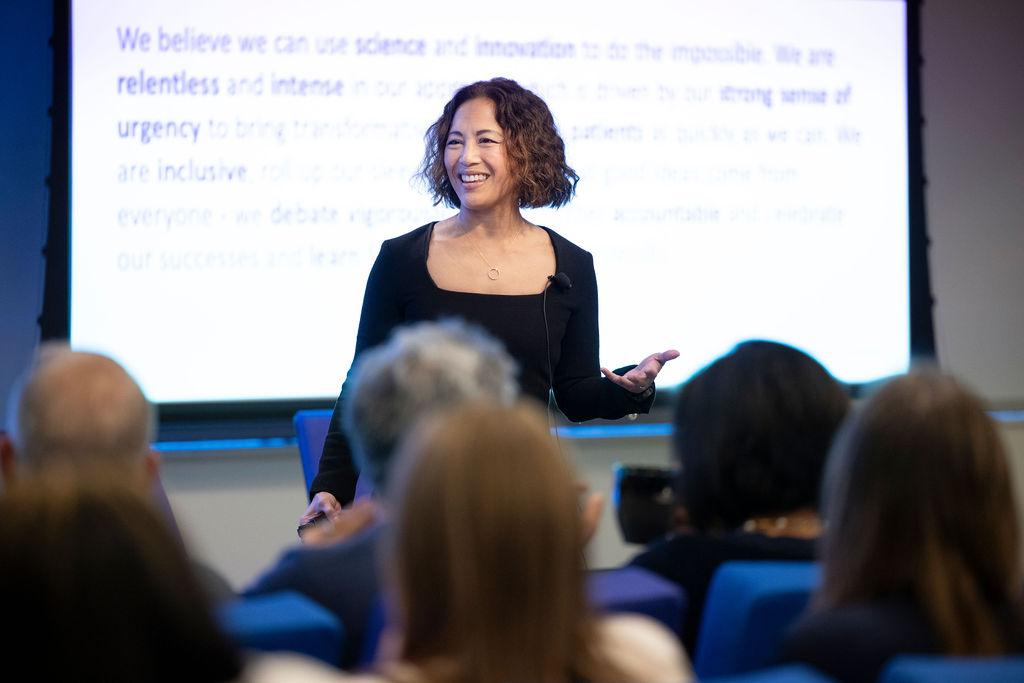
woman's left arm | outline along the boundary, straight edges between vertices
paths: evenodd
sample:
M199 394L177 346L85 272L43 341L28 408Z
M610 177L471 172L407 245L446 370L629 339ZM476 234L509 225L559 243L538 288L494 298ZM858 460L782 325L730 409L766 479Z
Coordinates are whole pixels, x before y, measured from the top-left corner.
M644 358L640 365L620 368L601 377L599 358L598 299L596 278L592 255L582 251L579 265L574 270L571 294L576 300L560 344L561 351L559 361L553 373L554 392L559 408L571 421L583 421L596 418L617 419L629 414L649 412L654 400L654 380L664 363L678 355L674 350ZM642 383L645 388L636 391Z

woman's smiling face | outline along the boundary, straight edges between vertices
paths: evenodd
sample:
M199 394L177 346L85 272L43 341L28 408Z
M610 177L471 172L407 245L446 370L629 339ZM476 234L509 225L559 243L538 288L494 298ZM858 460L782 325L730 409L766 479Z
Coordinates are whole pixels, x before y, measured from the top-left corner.
M511 203L513 207L518 207L518 184L510 169L506 152L505 134L495 119L495 105L490 99L481 97L466 101L456 110L447 138L444 158L449 180L457 195L463 208L477 210L506 206Z

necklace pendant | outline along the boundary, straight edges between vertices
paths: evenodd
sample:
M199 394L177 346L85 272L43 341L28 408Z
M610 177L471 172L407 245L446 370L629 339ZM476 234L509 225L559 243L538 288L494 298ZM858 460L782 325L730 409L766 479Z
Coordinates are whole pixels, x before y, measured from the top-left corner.
M498 269L493 267L488 270L487 275L488 278L493 281L498 280L500 273Z

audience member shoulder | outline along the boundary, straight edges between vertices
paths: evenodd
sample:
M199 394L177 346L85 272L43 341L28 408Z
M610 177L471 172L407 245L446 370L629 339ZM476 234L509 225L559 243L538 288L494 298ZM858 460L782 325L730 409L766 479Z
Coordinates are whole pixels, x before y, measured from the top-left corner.
M655 570L666 566L673 567L682 562L704 564L713 559L717 561L769 559L788 560L813 560L817 539L782 536L773 537L758 533L734 532L724 534L688 531L673 534L653 542L631 560L631 564Z
M258 654L247 660L242 676L236 683L336 683L353 680L360 681L363 677L348 678L338 670L321 662L302 655L285 653ZM364 679L369 682L375 679Z
M694 680L692 667L677 638L659 623L642 616L625 614L605 617L598 622L599 647L611 661L627 674L626 683L678 683Z
M843 644L847 647L854 647L863 641L866 646L884 645L886 639L906 641L908 645L915 645L921 648L934 649L936 645L933 635L924 617L909 600L893 600L853 603L807 615L798 622L787 641L802 641L815 646L824 646L830 644Z
M341 679L347 683L429 683L418 668L409 664L400 662L392 662L384 666L385 674L370 672L346 675Z
M856 603L806 615L787 634L781 646L781 660L806 662L842 681L874 680L890 657L903 653L938 653L938 644L925 619L909 600L891 600Z

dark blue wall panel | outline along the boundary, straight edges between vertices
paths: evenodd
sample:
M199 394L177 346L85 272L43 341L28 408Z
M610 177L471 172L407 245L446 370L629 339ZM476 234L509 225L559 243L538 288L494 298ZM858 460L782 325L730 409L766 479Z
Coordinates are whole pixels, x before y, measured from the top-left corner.
M6 426L9 387L29 359L38 338L36 319L40 312L44 271L41 252L46 236L48 194L44 181L49 172L50 124L47 111L52 99L52 54L48 45L53 23L53 4L47 0L4 0L0 5L0 81L3 91L0 95L0 421L0 426Z

